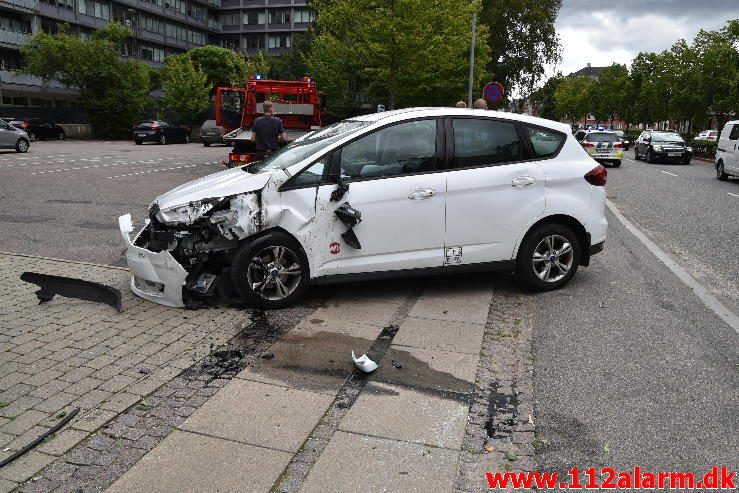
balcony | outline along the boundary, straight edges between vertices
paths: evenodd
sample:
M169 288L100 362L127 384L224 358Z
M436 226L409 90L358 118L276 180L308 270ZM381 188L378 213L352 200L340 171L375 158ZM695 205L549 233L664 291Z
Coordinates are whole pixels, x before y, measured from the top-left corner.
M76 92L76 90L68 89L56 80L44 81L40 78L31 75L17 73L19 72L4 70L0 70L0 81L6 89L18 89L22 87L24 89L38 88L53 89L64 92L65 91L72 93Z
M216 8L220 8L221 6L221 0L208 0L208 5L209 5Z
M12 46L13 47L18 47L28 41L30 35L22 32L7 30L0 28L0 45Z
M208 28L215 31L222 31L222 27L221 22L213 19L208 19L207 24Z
M30 12L36 10L38 5L37 0L0 0L0 6L8 7L15 9L19 8Z

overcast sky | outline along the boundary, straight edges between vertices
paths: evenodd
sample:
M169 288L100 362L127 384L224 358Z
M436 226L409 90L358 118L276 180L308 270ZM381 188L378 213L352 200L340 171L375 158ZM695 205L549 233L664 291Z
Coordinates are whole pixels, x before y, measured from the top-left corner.
M700 29L717 30L724 26L729 19L739 18L739 0L564 0L555 25L561 41L563 57L561 63L549 70L549 76L559 70L565 75L584 67L589 62L594 66L607 66L614 62L629 65L634 56L641 51L658 52L667 49L682 37L690 42Z

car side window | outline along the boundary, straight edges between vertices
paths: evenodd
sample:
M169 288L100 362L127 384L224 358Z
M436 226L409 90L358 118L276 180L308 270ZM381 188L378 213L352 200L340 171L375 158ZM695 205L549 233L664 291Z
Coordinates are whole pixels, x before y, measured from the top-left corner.
M514 124L510 122L503 122L490 119L470 119L453 119L455 159L453 167L458 168L493 165L518 161L522 159L522 144L519 138Z
M324 172L329 165L329 157L326 156L313 164L296 175L292 182L292 187L306 187L319 185L324 175Z
M0 129L5 130L9 130L10 128L10 127L6 122L2 121L0 121Z
M739 124L734 124L732 129L729 135L729 140L739 140Z
M527 131L532 145L535 157L540 158L547 158L555 155L565 137L560 133L539 128L533 127L527 127Z
M340 167L342 180L390 177L431 171L435 170L436 138L436 120L416 120L390 126L367 135L347 145L341 150Z

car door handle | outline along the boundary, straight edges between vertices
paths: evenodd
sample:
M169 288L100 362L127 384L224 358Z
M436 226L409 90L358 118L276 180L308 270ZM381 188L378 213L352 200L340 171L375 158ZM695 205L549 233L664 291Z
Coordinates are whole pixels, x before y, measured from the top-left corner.
M437 193L435 189L430 189L418 188L420 189L415 189L409 192L407 196L411 200L421 200L429 198L433 196Z
M530 176L522 176L514 178L511 182L512 187L522 188L529 186L535 183L536 179Z

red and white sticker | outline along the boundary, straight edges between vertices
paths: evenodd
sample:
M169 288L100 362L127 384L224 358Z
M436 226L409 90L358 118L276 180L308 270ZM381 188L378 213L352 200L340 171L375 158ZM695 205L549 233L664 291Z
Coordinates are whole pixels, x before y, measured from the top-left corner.
M333 242L329 244L330 252L333 255L339 254L340 252L340 243L336 242Z

